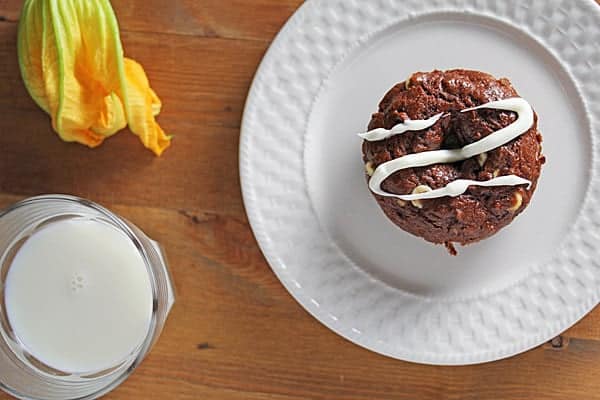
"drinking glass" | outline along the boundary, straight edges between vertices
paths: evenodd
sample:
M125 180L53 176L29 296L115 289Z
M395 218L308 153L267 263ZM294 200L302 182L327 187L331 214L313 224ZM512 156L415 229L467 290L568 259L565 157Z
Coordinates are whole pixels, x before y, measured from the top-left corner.
M159 336L168 314L175 300L175 294L164 252L159 244L146 236L139 228L103 207L85 199L64 195L45 195L27 199L17 203L0 212L0 388L19 399L39 400L95 399L112 390L126 379L145 357ZM148 332L143 342L123 361L109 369L81 374L69 373L52 368L34 357L21 344L11 327L7 314L4 292L7 275L12 261L19 249L30 236L46 225L56 221L76 218L94 220L112 225L125 234L138 250L146 265L151 284L153 300L153 309Z

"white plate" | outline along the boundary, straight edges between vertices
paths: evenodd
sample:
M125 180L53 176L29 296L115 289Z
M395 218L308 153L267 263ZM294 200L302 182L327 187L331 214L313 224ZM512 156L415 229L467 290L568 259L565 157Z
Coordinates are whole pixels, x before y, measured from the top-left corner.
M596 141L600 119L600 7L591 0L568 1L472 0L314 0L306 2L283 28L263 60L249 94L243 122L240 155L241 178L245 204L254 233L273 270L297 301L329 328L363 347L400 359L433 364L466 364L490 361L518 353L546 341L572 325L598 303L600 283L600 187ZM536 194L526 211L497 235L478 244L459 249L458 257L450 257L443 247L431 245L396 228L384 216L366 187L357 132L363 131L383 94L394 84L407 78L412 72L458 67L481 70L510 78L519 93L533 105L539 115L547 160Z

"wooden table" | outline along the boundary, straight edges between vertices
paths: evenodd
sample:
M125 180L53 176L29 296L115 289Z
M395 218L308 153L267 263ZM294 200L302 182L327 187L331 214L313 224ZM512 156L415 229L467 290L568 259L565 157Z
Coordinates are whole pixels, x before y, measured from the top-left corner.
M418 365L386 358L349 343L313 319L290 297L272 273L254 239L244 211L238 175L238 146L240 122L246 94L260 59L279 28L300 4L301 0L112 0L120 21L126 54L142 62L164 105L159 121L168 133L176 134L173 145L161 158L156 158L129 132L120 133L95 150L61 142L51 130L49 119L29 98L20 79L15 47L20 0L0 0L0 208L31 195L46 193L69 193L92 199L123 215L166 246L179 297L159 342L140 368L106 399L225 399L238 400L369 399L600 399L600 309L593 312L558 339L514 358L478 366L442 367Z

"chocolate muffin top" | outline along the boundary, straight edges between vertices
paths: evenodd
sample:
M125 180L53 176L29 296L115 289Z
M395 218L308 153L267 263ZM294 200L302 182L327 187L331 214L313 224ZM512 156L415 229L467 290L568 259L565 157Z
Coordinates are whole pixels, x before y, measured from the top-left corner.
M456 254L452 243L469 244L490 236L511 222L528 204L535 189L542 165L545 159L541 152L541 136L537 128L537 116L534 112L533 124L527 131L504 145L461 161L403 169L394 173L384 180L380 187L387 193L403 195L441 188L458 179L485 181L502 176L512 175L531 181L530 185L497 186L493 187L471 186L462 194L455 197L446 196L433 199L406 201L390 196L374 195L386 215L399 227L430 242L444 244L452 254ZM410 120L425 120L440 113L444 114L431 126L422 130L410 131L381 140L363 142L363 155L368 179L381 164L410 154L445 149L458 149L475 142L513 123L517 117L515 112L485 108L464 112L460 111L494 101L520 97L507 78L497 79L487 73L457 69L445 71L417 72L405 81L394 86L380 102L378 112L374 113L368 126L369 130L380 128L390 129L397 125Z

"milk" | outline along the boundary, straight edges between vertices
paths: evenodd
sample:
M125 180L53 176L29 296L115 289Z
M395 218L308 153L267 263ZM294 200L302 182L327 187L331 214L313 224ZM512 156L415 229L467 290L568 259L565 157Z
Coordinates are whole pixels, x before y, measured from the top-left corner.
M6 310L10 325L24 348L33 356L49 366L64 372L75 373L90 373L113 367L125 360L140 346L148 334L152 312L152 287L144 259L126 234L107 223L87 219L71 219L50 223L33 234L18 251L11 265L6 279L5 296Z

